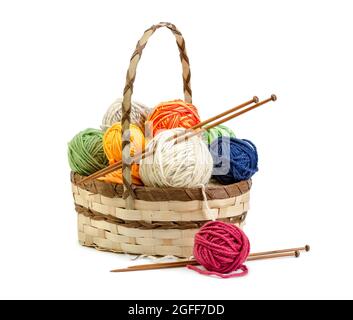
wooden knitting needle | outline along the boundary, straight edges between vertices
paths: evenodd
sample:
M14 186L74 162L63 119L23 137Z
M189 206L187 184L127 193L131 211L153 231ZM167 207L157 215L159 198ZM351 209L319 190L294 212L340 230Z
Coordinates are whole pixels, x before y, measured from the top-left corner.
M302 251L309 252L310 250L310 246L308 245L303 246L305 247L301 247L295 248L285 249L270 251L254 253L249 255L254 257L256 256L260 256L266 254L275 254L289 252L293 252L298 251L298 252Z
M215 123L208 125L200 130L195 131L190 134L189 130L184 133L176 139L176 143L191 137L199 134L204 131L212 128L216 126L232 119L252 110L262 105L271 101L276 101L276 96L271 94L271 97L267 99L257 103L256 104L237 113L231 115L223 119L222 119ZM78 184L86 183L110 173L119 169L122 167L122 161L120 161L103 169L89 176L82 179ZM132 160L132 162L136 162L143 158L153 155L153 151L148 152L138 153ZM247 102L232 109L233 111L238 110L246 105L250 104L250 101L254 101L258 97L255 97ZM217 120L220 115L217 116ZM208 124L209 120L206 121Z
M175 143L178 143L182 141L190 138L201 133L221 124L239 116L256 108L271 101L276 101L277 99L276 95L272 94L270 98L264 100L252 106L241 111L231 115L216 122L206 126L197 131L192 132L188 134L182 135L176 139Z
M255 95L252 99L244 103L230 109L229 109L226 111L208 119L204 121L199 123L191 128L192 129L194 130L202 127L208 124L213 121L220 119L220 118L225 116L240 109L249 105L253 103L257 103L259 102L259 98L256 96Z
M124 272L135 271L152 270L170 268L184 267L188 265L200 265L196 260L188 260L190 261L185 261L171 262L155 264L150 264L131 266L127 268L111 270L112 273ZM297 257L301 256L299 251L294 251L292 252L288 252L273 254L255 255L250 255L246 261L251 261L269 259L279 258L286 257Z
M311 248L307 245L304 247L289 249L283 249L279 250L269 251L254 253L249 254L248 261L249 259L254 260L258 257L274 255L286 253L290 253L292 254L296 252L300 253L300 251L304 251L308 252ZM142 269L147 266L148 267L152 265L157 267L159 266L170 265L168 264L184 266L188 264L198 264L196 260L183 260L181 261L171 262L152 264L138 265L129 267L129 268L133 268Z
M253 103L258 103L260 99L256 96L255 95L252 99L245 102L224 112L199 123L188 130L187 132L198 129L203 126L208 124L211 122L231 113L241 109ZM121 160L116 163L100 170L87 177L83 178L79 183L80 184L86 183L98 178L106 175L107 174L119 169L122 167L122 162ZM135 155L134 159L139 159L142 155L143 157L143 152L140 152ZM178 139L178 136L174 137Z
M299 256L300 252L300 251L304 251L308 252L310 249L310 245L305 245L307 246L296 248L285 249L269 251L254 253L250 254L248 259L246 260L250 261L253 260L257 260L258 258L262 259L262 256L270 256L277 255L281 255L276 257L281 257L282 255L283 254L290 253L291 257L295 252L295 256ZM152 264L139 265L130 267L128 268L145 270L145 267L150 268L148 267L152 266L155 268L163 268L180 267L185 266L189 264L193 265L197 265L198 264L196 260L184 260L182 261L172 262ZM283 255L286 256L288 255Z
M252 260L256 260L255 257L263 256L267 256L277 254L298 252L302 251L309 252L310 250L310 246L308 245L303 246L305 247L292 248L276 250L261 252L254 253L250 253L248 259L253 258ZM152 265L157 266L162 266L166 264L179 264L183 266L187 264L197 264L196 260L183 260L181 261L172 262L160 263L152 264ZM143 265L140 265L132 266L132 268L142 268L146 266L150 266L151 264L147 264Z

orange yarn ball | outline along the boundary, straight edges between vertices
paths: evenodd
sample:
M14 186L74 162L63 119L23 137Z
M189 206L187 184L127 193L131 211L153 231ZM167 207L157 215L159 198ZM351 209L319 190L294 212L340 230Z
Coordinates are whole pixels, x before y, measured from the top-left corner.
M108 160L110 165L118 162L122 160L122 142L121 138L122 128L121 123L116 123L106 131L103 137L103 148ZM131 141L130 153L131 157L138 153L143 151L145 143L145 139L143 133L139 127L133 124L130 124L130 143ZM100 178L102 181L115 183L119 184L123 184L122 177L122 169L120 169ZM131 167L132 179L132 183L136 185L141 185L143 184L139 176L139 165L133 163Z
M153 135L154 136L161 130L165 129L182 128L190 128L201 122L200 121L200 118L197 110L195 106L191 104L185 102L181 100L176 100L172 101L163 102L156 106L148 117L147 121L151 122Z

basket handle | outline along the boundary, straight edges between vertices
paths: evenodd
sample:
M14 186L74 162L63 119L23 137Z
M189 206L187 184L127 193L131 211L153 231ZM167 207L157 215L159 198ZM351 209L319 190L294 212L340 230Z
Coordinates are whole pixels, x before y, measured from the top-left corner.
M175 25L167 22L161 22L161 23L154 25L145 31L143 35L136 45L136 48L131 58L129 68L127 72L122 105L122 174L124 189L124 194L123 196L126 200L126 207L129 209L133 209L133 201L134 193L131 186L131 168L130 145L130 129L131 98L133 91L133 86L135 79L137 66L143 51L149 39L157 29L164 27L168 28L174 34L179 51L182 65L182 70L185 102L192 103L192 92L190 86L190 80L191 76L188 56L185 47L185 42L182 35Z

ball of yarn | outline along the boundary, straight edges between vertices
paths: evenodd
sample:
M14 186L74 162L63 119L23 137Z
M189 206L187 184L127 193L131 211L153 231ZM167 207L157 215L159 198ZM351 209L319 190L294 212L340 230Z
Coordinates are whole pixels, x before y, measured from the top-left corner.
M108 163L107 157L105 155L103 148L103 132L100 130L90 128L80 132L76 135L73 138L68 144L68 158L70 167L72 171L84 176L87 176L91 174L104 168Z
M148 186L159 187L176 187L189 188L207 184L212 174L213 163L211 155L206 145L199 136L195 136L176 144L174 139L170 139L174 136L183 134L187 130L180 128L175 129L169 130L161 132L152 139L146 146L146 152L154 150L154 155L141 160L140 165L140 176L144 184Z
M210 146L210 151L212 155L214 163L213 176L216 180L222 184L229 184L249 179L258 171L258 157L257 150L254 144L249 140L225 137L221 137L213 141L213 142Z
M208 145L210 144L216 139L220 137L231 137L235 138L235 134L232 129L224 125L218 125L218 126L211 128L204 132L203 136L205 141Z
M116 123L105 132L103 139L103 145L104 151L109 161L110 165L122 160L122 127L120 122ZM130 127L130 153L131 157L138 153L143 151L145 142L143 132L137 125L131 124ZM122 184L122 168L116 171L109 174L103 177L99 179L108 182ZM141 185L142 183L139 177L139 169L137 164L132 164L131 168L132 176L132 183L137 185Z
M154 136L160 131L164 129L181 128L190 128L194 126L200 122L200 118L197 110L195 106L191 104L185 102L181 100L175 100L173 101L163 102L156 106L152 111L148 117L147 121L151 122L153 135Z
M119 98L109 107L105 114L103 118L101 127L104 131L111 127L114 123L121 122L122 114L122 100L124 99ZM144 133L144 128L145 122L150 111L150 109L142 104L137 102L131 101L131 110L130 117L131 123L137 125Z
M246 275L248 271L247 267L243 264L246 260L250 251L250 243L248 238L244 232L239 228L232 224L219 221L211 221L204 225L195 236L194 243L194 256L198 263L203 266L206 270L201 269L196 266L189 265L188 268L196 271L202 274L209 275L215 275L224 278L237 277ZM241 272L233 273L241 269Z

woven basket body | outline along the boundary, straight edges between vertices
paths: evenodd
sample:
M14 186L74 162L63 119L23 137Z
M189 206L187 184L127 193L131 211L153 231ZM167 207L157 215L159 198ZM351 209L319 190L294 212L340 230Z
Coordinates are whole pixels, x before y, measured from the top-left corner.
M208 221L215 219L230 222L239 226L243 225L249 206L249 193L251 186L251 181L244 181L227 186L210 184L205 188L208 209L201 188L190 189L138 187L131 184L131 168L129 132L130 124L131 98L138 63L149 38L159 28L166 27L174 34L181 58L185 102L192 103L192 93L190 85L190 68L184 40L181 34L173 24L167 23L161 23L148 28L139 41L131 58L130 65L127 73L122 105L122 157L122 165L123 185L118 185L95 180L89 183L79 183L84 178L72 172L71 179L76 210L78 214L78 222L79 240L82 245L94 247L100 250L137 254L186 257L191 256L193 251L194 236L202 225Z
M126 209L126 203L122 198L123 186L99 181L79 186L80 176L73 174L71 178L76 210L78 214L78 228L80 244L103 250L136 254L157 255L172 255L180 257L188 257L192 255L193 247L193 239L195 234L203 224L214 217L220 220L231 222L239 226L243 225L249 206L249 192L251 185L251 181L245 181L235 184L226 186L216 185L210 185L206 188L209 210L205 208L201 189L163 189L143 187L135 187L135 209Z

